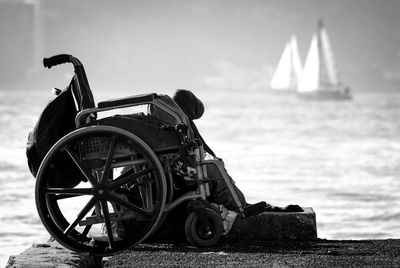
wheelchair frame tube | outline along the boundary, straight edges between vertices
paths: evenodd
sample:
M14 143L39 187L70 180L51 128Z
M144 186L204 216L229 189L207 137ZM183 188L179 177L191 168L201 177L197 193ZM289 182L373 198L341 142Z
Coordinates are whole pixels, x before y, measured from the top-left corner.
M152 104L159 108L173 117L178 121L176 122L183 122L187 125L187 122L171 109L157 100L153 100L153 101L146 102L142 102L127 104L114 106L110 107L100 108L91 108L83 110L78 113L75 118L75 124L77 128L81 127L82 123L81 124L83 116L106 111L117 109L132 107L142 105L148 104Z
M200 192L200 190L196 191L194 191L188 192L183 195L175 200L165 205L164 212L167 213L182 203L186 201L189 201L198 199L202 199L202 195Z
M204 149L203 145L200 144L199 148L198 149L198 158L197 162L199 163L198 166L198 171L201 176L198 176L198 178L201 182L202 181L207 177L208 179L206 166L201 164L204 159ZM204 194L205 198L209 196L210 196L210 191L208 182L206 183L203 182L201 185L201 190L204 189Z
M204 179L207 178L207 173L205 165L202 165L202 161L204 160L204 150L202 145L196 147L192 153L194 156L197 163L197 176L198 186L197 190L186 193L172 202L165 205L165 211L166 213L182 203L182 202L196 200L200 199L205 201L210 194L208 182L204 182Z

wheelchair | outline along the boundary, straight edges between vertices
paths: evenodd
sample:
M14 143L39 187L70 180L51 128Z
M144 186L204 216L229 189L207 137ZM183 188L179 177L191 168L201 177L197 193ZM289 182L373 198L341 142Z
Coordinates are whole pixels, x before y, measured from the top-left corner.
M229 180L225 170L218 160L205 160L205 153L200 140L194 138L189 126L188 118L168 96L153 93L99 102L96 107L83 66L79 60L71 55L61 54L43 60L44 66L50 68L59 64L72 63L74 67L74 76L65 91L72 94L76 108L76 116L74 120L74 129L56 142L45 155L36 174L35 199L39 216L46 229L57 242L69 249L97 256L107 256L142 243L158 230L169 212L181 204L186 204L189 209L184 231L188 241L197 247L207 247L215 245L226 232L221 205L211 204L206 199L211 195L206 165L215 165L220 171L237 205L239 214L242 218L255 214L253 209L241 204ZM195 165L195 179L185 191L177 193L174 163L183 156L191 159ZM139 111L128 114L115 114L100 118L100 114L133 107ZM128 232L123 236L117 232L122 224L129 225Z

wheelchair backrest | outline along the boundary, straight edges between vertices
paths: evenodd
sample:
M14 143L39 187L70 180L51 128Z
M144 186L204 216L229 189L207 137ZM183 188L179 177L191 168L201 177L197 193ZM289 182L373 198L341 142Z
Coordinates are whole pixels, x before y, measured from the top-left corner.
M84 69L82 65L74 68L76 69L78 68L81 70L78 72L75 70L75 74L71 81L70 85L71 89L75 98L77 106L77 110L80 111L85 110L83 109L93 108L95 107L95 103L93 95L86 77Z

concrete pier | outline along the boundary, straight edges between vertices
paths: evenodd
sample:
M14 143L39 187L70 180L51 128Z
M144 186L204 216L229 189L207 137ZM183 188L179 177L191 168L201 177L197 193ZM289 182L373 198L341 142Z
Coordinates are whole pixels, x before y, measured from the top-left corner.
M6 268L23 268L27 267L32 268L48 268L53 267L62 268L66 267L73 268L89 268L102 267L101 258L92 256L88 254L74 252L65 248L51 238L49 241L42 243L35 243L19 255L10 256Z
M82 267L81 265L82 261L80 255L71 251L66 249L54 241L51 241L38 244L34 244L19 255L13 256L10 257L6 266L7 268L22 267L30 267L34 268L45 267Z
M214 247L205 250L207 251L222 250L227 248L247 245L246 248L250 248L256 245L260 247L271 246L271 243L280 243L284 241L291 241L296 242L317 240L316 217L314 211L310 208L303 208L305 212L297 213L288 213L266 212L244 219L236 219L228 236ZM101 259L91 257L87 254L79 254L66 249L53 240L42 244L35 244L19 255L10 257L7 267L98 267L101 263ZM140 255L144 248L147 248L154 253L159 247L162 252L172 247L176 250L203 252L205 249L194 249L185 241L184 230L179 226L165 224L153 238L146 242L147 244L140 245L134 249L128 250L108 259L104 262L111 267L113 262L131 254ZM153 261L153 265L157 264L157 258L151 258L146 263ZM140 256L142 260L146 256ZM131 260L132 264L135 258ZM171 244L173 240L175 244ZM173 262L169 263L173 266Z
M360 240L356 241L346 240L342 241L317 239L312 241L251 241L251 243L236 242L206 249L187 246L171 245L165 244L157 245L142 244L137 249L122 252L110 258L104 262L104 267L118 268L135 267L308 267L357 267L361 268L370 267L400 267L400 240L389 239L385 240Z

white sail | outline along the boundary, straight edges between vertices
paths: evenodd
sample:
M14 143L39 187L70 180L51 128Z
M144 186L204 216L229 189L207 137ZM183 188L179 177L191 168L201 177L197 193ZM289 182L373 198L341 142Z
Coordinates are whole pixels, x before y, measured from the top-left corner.
M293 80L295 81L294 86L295 87L297 86L298 82L302 69L299 51L297 39L295 35L292 35L291 40L290 38L291 50L291 55L292 69L292 73L294 76Z
M320 62L318 44L318 38L315 33L312 38L311 44L306 59L303 71L302 71L299 79L299 83L297 89L298 92L308 92L317 90L319 87L319 80Z
M282 54L277 67L274 73L271 81L270 86L273 89L286 89L290 87L290 69L291 71L290 62L290 45L291 44L287 43Z
M321 46L319 50L321 55L320 54L321 60L321 70L324 70L321 73L321 77L320 81L321 85L335 85L335 86L339 84L339 78L334 56L330 41L326 30L321 25L319 31L319 45Z
M285 46L284 50L280 59L277 67L273 75L270 85L271 89L278 90L294 90L297 86L298 80L301 70L301 63L299 55L297 40L295 36L292 36L289 42Z

